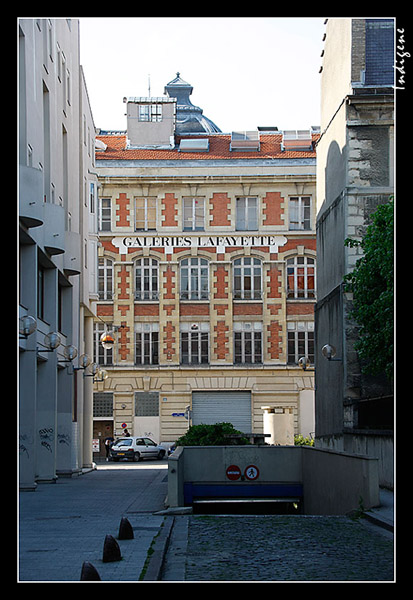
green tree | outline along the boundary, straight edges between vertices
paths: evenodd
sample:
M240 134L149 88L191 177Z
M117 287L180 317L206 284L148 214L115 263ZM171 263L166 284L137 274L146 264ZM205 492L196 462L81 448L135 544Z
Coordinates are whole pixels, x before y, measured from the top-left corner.
M345 276L346 291L353 292L353 306L352 315L359 327L359 338L355 344L355 348L363 364L362 372L377 375L384 372L389 380L393 380L393 344L394 340L393 331L394 280L393 276L394 270L393 232L394 218L393 197L389 202L379 206L373 215L371 224L367 228L366 233L361 241L346 239L344 244L349 247L360 246L363 251L363 255L357 262L353 272Z

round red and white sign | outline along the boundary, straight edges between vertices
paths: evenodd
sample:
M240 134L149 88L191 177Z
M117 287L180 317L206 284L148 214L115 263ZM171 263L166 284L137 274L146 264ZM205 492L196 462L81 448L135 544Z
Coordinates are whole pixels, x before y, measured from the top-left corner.
M228 479L233 480L238 480L241 476L241 471L239 467L235 465L230 465L226 470L226 475Z
M259 474L259 468L254 465L250 465L245 468L244 474L245 476L248 480L254 480L258 478Z

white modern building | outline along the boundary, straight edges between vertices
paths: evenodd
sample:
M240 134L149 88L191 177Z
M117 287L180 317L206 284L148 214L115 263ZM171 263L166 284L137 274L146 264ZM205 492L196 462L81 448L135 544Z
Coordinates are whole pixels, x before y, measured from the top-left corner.
M27 18L19 19L18 86L19 130L19 179L18 183L19 249L18 277L19 293L19 472L21 489L34 490L39 482L54 482L57 477L73 475L92 465L92 376L85 367L92 352L92 336L97 273L96 266L97 244L97 179L94 169L95 130L82 69L79 62L79 21L74 19Z

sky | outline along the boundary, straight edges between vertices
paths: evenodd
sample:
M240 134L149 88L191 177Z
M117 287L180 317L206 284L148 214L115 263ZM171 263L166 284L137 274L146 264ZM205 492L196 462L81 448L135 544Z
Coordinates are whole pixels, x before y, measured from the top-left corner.
M149 86L151 96L164 96L164 86L180 73L181 78L193 86L191 102L203 109L203 114L210 119L225 133L241 130L254 130L259 126L276 126L280 129L307 129L320 123L320 67L322 63L323 36L325 32L324 17L80 17L80 61L84 71L95 127L107 130L126 130L126 123L124 97L137 96L148 96Z

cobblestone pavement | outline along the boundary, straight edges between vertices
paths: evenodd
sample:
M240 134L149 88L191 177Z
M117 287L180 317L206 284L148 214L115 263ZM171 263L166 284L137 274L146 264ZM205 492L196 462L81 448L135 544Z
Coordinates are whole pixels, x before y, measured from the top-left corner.
M272 515L268 516L210 516L192 515L189 519L189 532L186 553L186 564L185 581L348 581L394 581L393 560L393 534L361 520L354 520L344 517Z

